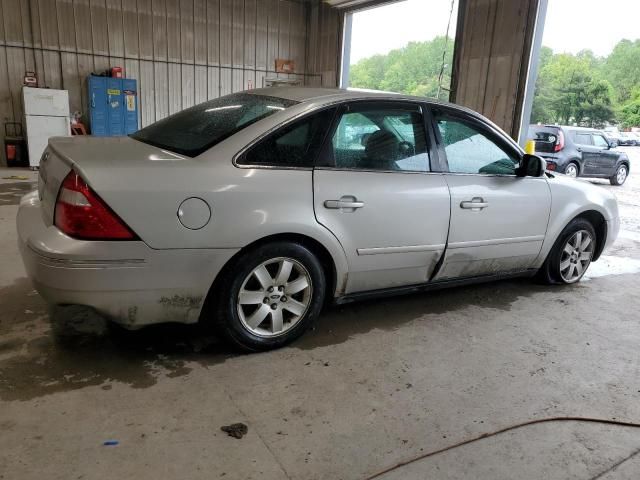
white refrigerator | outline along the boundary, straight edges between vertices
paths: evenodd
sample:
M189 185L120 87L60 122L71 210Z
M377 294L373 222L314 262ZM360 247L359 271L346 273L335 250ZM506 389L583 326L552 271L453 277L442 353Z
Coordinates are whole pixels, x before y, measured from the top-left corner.
M59 136L70 136L70 112L68 91L41 88L23 87L23 107L25 116L26 136L29 158L29 163L32 168L38 167L42 155L50 137Z

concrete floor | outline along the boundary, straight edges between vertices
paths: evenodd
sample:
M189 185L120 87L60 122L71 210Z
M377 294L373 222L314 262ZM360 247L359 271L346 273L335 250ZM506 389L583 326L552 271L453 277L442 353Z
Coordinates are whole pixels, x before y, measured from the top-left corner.
M640 190L640 148L628 149L633 157L632 176L622 189L594 181L619 195L624 230L617 244L590 269L590 278L571 287L543 287L524 279L356 304L325 311L317 329L289 348L264 354L236 355L215 339L201 339L192 328L165 326L132 333L107 328L101 320L79 309L53 311L53 328L44 304L26 280L16 246L14 221L19 195L30 189L29 180L1 179L0 189L0 479L95 479L100 478L183 479L363 479L389 466L487 432L532 419L566 415L640 421ZM463 478L632 479L640 474L640 429L569 422L534 425L478 441L390 472L383 479ZM240 440L227 436L219 427L236 422L248 424L248 434ZM35 179L32 173L2 170L0 177L19 173ZM118 440L118 446L102 446L105 440Z

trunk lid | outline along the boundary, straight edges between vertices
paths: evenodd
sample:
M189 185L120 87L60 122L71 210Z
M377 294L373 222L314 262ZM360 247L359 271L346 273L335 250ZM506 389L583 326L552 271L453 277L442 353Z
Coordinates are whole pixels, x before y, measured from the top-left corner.
M542 126L533 126L529 128L529 138L533 139L535 143L535 150L536 154L552 154L556 152L556 147L560 141L560 132L559 128ZM546 157L550 155L540 155Z
M84 178L89 185L93 187L98 175L124 175L129 171L138 171L142 168L149 168L152 164L157 166L167 162L172 163L177 160L186 160L182 156L132 139L128 137L105 137L76 136L72 137L56 137L50 138L40 163L38 183L38 188L45 224L49 225L53 224L55 205L60 187L67 174L73 169Z

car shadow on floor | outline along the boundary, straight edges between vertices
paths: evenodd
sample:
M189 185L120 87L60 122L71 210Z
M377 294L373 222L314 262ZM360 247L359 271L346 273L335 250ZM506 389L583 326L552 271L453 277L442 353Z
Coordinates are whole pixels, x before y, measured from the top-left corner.
M115 381L136 388L146 388L156 384L159 378L189 375L195 364L210 366L241 355L216 336L206 333L198 326L171 324L151 326L135 331L127 331L110 323L89 309L81 307L66 307L49 310L26 279L20 279L14 285L0 289L0 311L5 312L0 325L0 398L7 400L25 400L57 392L95 386L108 390ZM347 342L351 338L375 329L394 330L409 322L446 318L447 313L470 306L508 311L516 300L536 293L554 291L553 287L540 286L527 279L499 282L369 301L326 308L315 327L290 347L305 350ZM578 285L565 288L582 288Z

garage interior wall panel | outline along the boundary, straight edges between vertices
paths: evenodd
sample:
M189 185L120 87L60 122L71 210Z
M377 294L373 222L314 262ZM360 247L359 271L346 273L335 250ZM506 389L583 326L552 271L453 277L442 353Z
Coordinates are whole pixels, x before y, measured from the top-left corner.
M324 3L320 4L313 4L309 7L307 16L306 43L307 47L305 58L307 70L321 74L313 78L307 79L306 83L315 86L337 86L340 68L342 45L342 28L345 17Z
M451 100L475 110L490 118L513 137L517 139L530 57L530 47L533 37L538 0L461 0L460 5L460 12L454 57L454 73Z
M90 73L104 71L113 66L123 67L125 76L138 81L139 123L144 126L202 101L249 88L260 88L271 78L295 79L306 85L337 86L343 13L317 0L0 0L0 121L22 121L21 89L25 71L36 71L40 86L69 90L70 111L82 113L85 123L87 110L86 78ZM276 58L292 59L296 66L293 74L275 73ZM0 165L6 165L2 148L0 155ZM4 127L0 124L0 144L4 136Z

